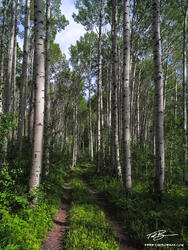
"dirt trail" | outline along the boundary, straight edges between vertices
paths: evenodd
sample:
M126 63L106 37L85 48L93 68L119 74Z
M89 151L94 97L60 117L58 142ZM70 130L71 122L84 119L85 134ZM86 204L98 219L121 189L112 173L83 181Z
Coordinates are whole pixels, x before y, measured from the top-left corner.
M62 249L63 242L65 238L66 232L68 227L67 224L68 215L70 204L70 188L68 183L66 182L63 187L63 198L62 205L54 219L53 218L54 224L52 230L49 232L47 237L44 243L43 244L42 250L58 250Z
M112 212L109 207L107 203L103 198L98 195L96 191L94 191L83 179L83 181L85 185L88 189L94 196L99 206L103 211L105 214L106 218L111 226L115 233L117 242L119 242L120 249L123 250L139 250L136 248L132 247L130 240L128 236L128 233L124 231L117 221L112 217Z

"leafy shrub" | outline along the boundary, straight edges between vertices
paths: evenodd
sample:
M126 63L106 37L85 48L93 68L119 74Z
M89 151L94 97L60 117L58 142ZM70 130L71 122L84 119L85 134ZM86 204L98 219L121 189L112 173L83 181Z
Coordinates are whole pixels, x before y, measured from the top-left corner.
M9 250L36 250L40 249L42 243L49 229L53 223L52 217L57 211L61 203L62 187L66 169L59 165L51 176L46 180L41 185L38 189L35 195L37 196L38 202L36 206L30 205L30 201L31 197L23 194L17 194L13 192L16 184L12 179L12 178L5 167L3 174L1 173L3 177L1 180L4 186L6 186L6 193L1 190L0 194L0 198L3 205L0 206L0 245L3 250L11 249ZM20 208L15 210L14 209L15 207Z

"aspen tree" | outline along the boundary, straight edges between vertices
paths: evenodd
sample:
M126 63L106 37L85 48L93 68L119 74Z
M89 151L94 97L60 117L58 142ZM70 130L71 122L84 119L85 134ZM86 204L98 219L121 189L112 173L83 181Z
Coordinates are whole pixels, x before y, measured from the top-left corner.
M187 160L188 154L188 142L187 131L188 133L187 124L187 26L188 8L188 0L186 2L186 4L184 8L182 5L183 13L183 94L183 126L184 136L183 140L184 148L184 159L183 178L184 182L187 182L188 184L188 172L187 168L188 158Z
M49 169L49 155L50 137L49 133L50 113L50 39L51 35L50 28L50 5L51 1L49 0L47 0L46 5L46 49L45 68L45 108L44 125L45 123L44 132L45 136L44 137L44 151L45 169L46 173L44 174L48 175Z
M161 48L160 25L160 1L158 0L153 0L153 46L154 50L153 52L154 58L154 62L155 84L155 108L154 106L155 112L155 139L156 161L156 183L158 192L162 195L164 191L164 170L165 166L164 157L164 116L163 93L163 74L161 58Z
M12 74L13 58L14 50L14 46L15 28L16 30L15 24L16 14L17 0L13 1L12 0L11 11L12 14L11 19L10 34L9 38L8 53L7 73L6 78L5 95L5 113L9 113L10 112L11 104L11 95L12 89L11 91L12 84L11 86Z
M5 50L4 52L5 48L5 30L6 20L8 4L7 2L9 1L5 0L3 3L3 17L1 33L1 42L0 53L1 51L0 58L0 113L3 112L2 96L3 92L4 76L4 56Z
M77 93L75 90L74 99L74 105L73 109L74 107L73 116L74 125L73 134L73 152L72 163L72 167L75 167L77 163L78 147L78 98Z
M28 74L29 54L29 39L30 19L30 0L26 0L25 10L25 14L24 33L24 39L23 54L22 73L21 77L20 94L20 99L19 114L18 133L18 139L19 151L21 154L22 148L22 138L24 134L25 113L26 105L26 90L28 79Z
M101 165L102 159L101 161L102 155L102 134L101 136L102 128L102 114L101 110L102 104L102 0L100 0L99 13L99 25L98 44L98 88L97 110L97 170L99 173L101 166Z
M18 10L17 5L19 4L19 0L18 0L16 4L15 15L15 26L14 43L13 58L12 71L11 82L12 80L11 87L12 85L11 90L12 101L11 104L11 111L14 115L15 114L17 106L16 108L16 77L17 61L17 31L18 15ZM15 130L13 127L12 134L12 141L14 141L15 134Z
M36 71L35 69L36 78L35 105L35 113L34 136L34 144L33 148L32 167L30 180L29 185L30 192L34 190L34 188L38 187L40 183L40 178L42 167L42 162L43 140L44 117L44 97L45 75L45 67L44 50L43 27L44 29L43 8L43 0L34 0L34 7L35 25L34 29L35 39L35 53Z
M123 91L122 89L123 95L122 111L123 129L123 151L122 149L123 155L123 182L127 189L128 190L132 189L131 168L131 148L130 127L130 90L129 86L130 78L129 74L130 70L130 19L129 15L130 7L130 2L129 0L125 0L124 3L124 19L123 40L124 45L123 62Z
M120 178L121 174L121 169L119 155L119 148L118 127L118 107L117 103L118 83L118 74L117 53L117 0L112 0L112 101L111 106L112 114L112 123L111 132L112 134L111 139L112 137L111 147L113 147L112 153L111 157L112 157L113 170L117 173Z

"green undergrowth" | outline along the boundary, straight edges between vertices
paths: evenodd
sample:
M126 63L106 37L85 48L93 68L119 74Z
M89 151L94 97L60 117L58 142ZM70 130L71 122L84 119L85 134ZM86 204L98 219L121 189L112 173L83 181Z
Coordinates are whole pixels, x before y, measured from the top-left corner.
M24 192L22 194L19 190L20 190L20 183L18 190L16 182L13 178L14 175L11 175L11 171L6 168L1 172L1 183L4 187L3 191L0 187L0 250L39 250L47 234L48 230L52 227L53 223L52 218L57 211L60 206L61 202L62 192L62 186L65 178L67 174L66 168L60 163L50 170L49 177L45 179L37 190L35 195L38 200L37 205L32 205L31 200L34 197Z
M72 200L69 218L69 230L66 237L66 250L74 249L74 250L78 249L89 250L89 249L96 250L112 250L119 249L113 232L105 218L103 211L98 207L95 200L93 196L84 185L79 176L81 171L78 168L73 170L72 176L73 176L70 183L71 187L71 200Z
M158 203L152 196L146 183L137 182L133 188L131 197L127 197L121 182L118 180L109 176L96 176L93 168L88 168L87 170L83 170L84 174L84 177L91 186L108 201L114 213L114 214L121 224L129 233L132 240L137 246L143 249L145 244L175 244L176 246L163 246L163 249L188 249L188 206L187 208L188 200L188 193L187 187L172 186L168 191L162 203ZM169 237L165 237L158 241L153 241L153 239L147 239L147 234L154 232L160 230L166 230L166 234L178 234L177 236ZM156 245L151 249L158 249ZM151 247L147 246L146 249ZM182 244L184 244L183 248L182 248Z

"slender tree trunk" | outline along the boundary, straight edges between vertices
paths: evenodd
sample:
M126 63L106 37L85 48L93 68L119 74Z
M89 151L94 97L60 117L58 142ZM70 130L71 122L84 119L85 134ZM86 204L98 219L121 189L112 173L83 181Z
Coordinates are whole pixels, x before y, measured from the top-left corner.
M20 99L19 114L18 133L18 137L19 153L23 152L22 151L22 138L24 134L25 113L26 105L26 88L28 80L28 76L29 56L29 39L30 19L30 0L26 0L25 13L24 35L24 40L23 55L22 72L20 90Z
M112 120L112 141L113 139L112 145L114 148L112 157L113 167L118 176L121 177L121 169L119 155L119 147L118 128L118 107L117 103L118 85L118 71L117 52L117 0L112 0L112 108L111 108L113 113Z
M124 30L123 34L124 40L124 45L123 66L123 103L122 107L123 129L123 151L122 149L123 155L123 172L126 172L126 174L123 174L123 182L126 187L128 191L132 188L131 167L131 151L130 124L130 86L129 88L130 76L129 74L130 70L130 19L129 14L130 6L130 2L129 0L125 0L124 3Z
M186 1L186 4L184 14L183 33L183 126L184 136L183 140L184 148L184 155L183 159L184 159L183 177L183 181L187 183L188 183L188 171L187 167L188 161L187 156L188 158L188 142L187 131L188 133L187 126L187 59L186 61L187 55L187 25L188 7L188 1Z
M50 31L50 0L47 0L46 3L46 50L45 67L46 65L45 72L45 115L44 119L45 126L44 135L44 149L45 167L46 175L48 175L49 171L49 157L50 137L50 126L49 128L50 122L50 36L51 38Z
M93 155L94 157L93 152L93 140L92 125L92 119L91 114L92 116L91 103L91 73L89 73L89 136L90 150L90 154L92 162L93 160ZM91 69L91 64L90 66L90 71Z
M9 113L10 112L11 104L11 88L12 84L11 83L13 59L14 45L15 27L16 9L17 4L17 0L13 1L12 2L12 7L11 11L12 15L11 20L11 25L9 41L8 50L8 56L7 73L6 80L5 97L5 113Z
M155 133L156 139L155 137L156 157L156 179L157 189L161 196L162 198L162 194L164 191L164 175L165 171L164 170L165 166L164 157L164 115L163 94L163 75L161 57L161 48L160 27L160 1L158 0L153 0L153 28L154 56L155 80Z
M45 75L45 71L44 48L43 34L44 26L44 22L42 12L43 14L43 4L42 0L35 0L34 3L35 26L35 40L36 70L35 72L36 76L36 96L35 115L34 138L34 145L33 152L32 167L30 181L29 185L30 189L30 192L34 190L34 188L39 186L40 182L40 178L42 167L42 160L43 142L43 138L44 116L44 97Z
M3 19L2 24L1 41L1 48L0 53L1 51L0 57L1 55L0 60L0 113L3 112L2 98L4 82L4 57L5 51L4 53L5 47L5 27L6 23L7 9L7 1L4 1L3 10Z
M102 150L101 139L101 132L102 128L101 124L102 116L101 111L102 93L102 1L100 0L100 4L99 19L99 26L98 45L98 89L97 114L97 172L99 172L101 167L101 154Z
M178 96L178 86L177 82L178 84L177 79L177 73L176 71L175 82L175 105L174 110L175 122L177 118L177 110Z
M166 103L166 89L168 74L168 59L167 57L166 68L164 80L164 91L163 98L164 96L163 101L164 109L165 111Z
M112 115L111 108L111 102L112 90L111 92L112 88L111 84L112 74L112 66L110 62L109 71L108 86L108 112L107 110L108 114L108 140L109 148L108 150L110 154L110 145L111 131L111 125L112 121L111 119ZM109 159L110 157L110 156L109 154Z
M31 83L30 98L29 112L28 127L28 133L30 145L34 144L33 143L34 133L34 121L35 105L35 100L36 80L36 67L35 63L36 59L35 50L33 50L33 58L31 63L31 67L33 68L32 72L33 78Z
M133 70L132 68L133 71L130 78L130 123L131 135L134 139L135 137L134 132L135 116L135 112L134 114L135 110L134 104L135 92L135 81L136 69L137 65L135 61L134 66Z
M15 26L14 43L13 59L12 72L12 78L11 76L12 82L12 94L11 111L15 116L16 106L16 74L17 58L17 20L18 22L17 18L18 12L17 7L16 5L15 22ZM13 127L12 134L12 141L14 144L15 130ZM17 5L19 2L18 0Z
M137 92L137 131L136 129L137 133L136 133L137 135L137 142L141 141L140 140L140 93L141 77L141 68L139 71L138 81Z
M74 106L73 119L74 123L73 136L73 152L72 167L75 167L77 163L78 146L78 86L75 86L74 101ZM79 84L76 82L75 80L75 84Z

